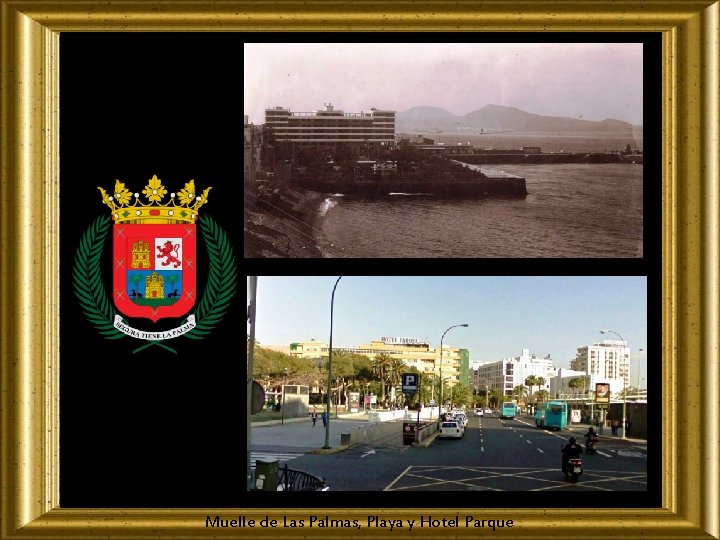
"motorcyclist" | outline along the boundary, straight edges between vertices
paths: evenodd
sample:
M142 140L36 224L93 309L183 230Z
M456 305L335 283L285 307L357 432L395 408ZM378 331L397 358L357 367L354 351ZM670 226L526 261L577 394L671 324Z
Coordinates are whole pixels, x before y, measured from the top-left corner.
M575 438L571 437L566 445L561 450L563 455L562 460L562 472L565 473L567 465L570 459L579 457L582 454L583 450L581 445L577 443Z
M594 430L592 426L590 426L587 433L583 436L586 438L586 452L588 453L595 448L595 444L598 440L598 435Z

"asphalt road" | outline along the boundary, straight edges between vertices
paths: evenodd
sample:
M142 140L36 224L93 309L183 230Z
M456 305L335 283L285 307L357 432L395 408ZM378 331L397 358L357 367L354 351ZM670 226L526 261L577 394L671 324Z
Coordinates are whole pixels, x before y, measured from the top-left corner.
M358 445L338 453L326 455L303 454L304 448L297 443L314 440L322 428L305 426L298 433L304 436L304 441L287 430L288 425L271 427L264 435L266 443L272 432L277 433L273 446L256 444L255 434L258 430L253 430L253 450L289 454L289 467L324 477L333 491L541 491L575 490L590 491L647 491L647 446L639 441L626 441L608 434L601 437L597 455L582 455L584 472L578 484L567 483L560 472L561 447L572 434L581 442L585 428L573 427L564 433L537 429L531 417L522 417L512 420L501 420L495 414L483 418L471 417L462 439L436 439L427 449L403 445L401 436L372 445ZM338 444L343 421L339 420L332 425Z

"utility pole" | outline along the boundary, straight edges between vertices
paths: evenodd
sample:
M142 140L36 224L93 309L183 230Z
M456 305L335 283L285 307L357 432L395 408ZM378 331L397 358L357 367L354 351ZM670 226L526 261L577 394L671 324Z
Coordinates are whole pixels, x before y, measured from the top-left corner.
M250 303L247 315L250 328L250 332L248 344L246 387L247 406L246 409L246 431L247 435L246 460L247 484L247 490L252 491L251 450L251 420L253 376L254 351L255 341L255 325L256 303L257 276L249 276Z

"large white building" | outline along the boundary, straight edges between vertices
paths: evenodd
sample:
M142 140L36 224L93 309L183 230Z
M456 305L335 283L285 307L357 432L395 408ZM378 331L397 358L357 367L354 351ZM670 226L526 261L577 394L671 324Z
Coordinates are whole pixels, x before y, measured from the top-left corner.
M346 113L341 110L335 110L331 104L326 104L325 109L312 112L293 112L283 107L270 108L265 111L265 128L276 142L292 142L302 144L321 144L325 145L342 143L395 144L395 111L383 110L371 108L369 112Z
M626 341L612 340L604 340L577 349L576 358L570 362L570 369L582 372L601 382L607 380L620 379L626 387L629 383L630 350Z
M550 391L550 382L557 375L558 369L549 355L542 358L530 354L529 349L522 349L521 355L516 357L509 357L499 361L482 364L473 372L472 386L479 391L484 390L486 386L489 390L499 389L503 395L510 396L516 386L523 385L529 376L542 377L546 383L540 387L534 386L533 392L543 389Z

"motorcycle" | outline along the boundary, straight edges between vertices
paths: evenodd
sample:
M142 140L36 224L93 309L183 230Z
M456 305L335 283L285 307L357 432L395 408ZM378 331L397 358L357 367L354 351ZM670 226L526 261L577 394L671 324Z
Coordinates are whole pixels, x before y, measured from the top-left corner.
M583 474L582 462L579 457L571 457L567 462L562 471L565 475L566 479L574 483L578 481L579 476Z
M586 454L595 454L597 451L596 446L599 440L599 436L592 436L587 439L586 448Z

